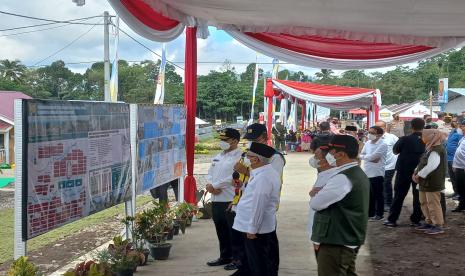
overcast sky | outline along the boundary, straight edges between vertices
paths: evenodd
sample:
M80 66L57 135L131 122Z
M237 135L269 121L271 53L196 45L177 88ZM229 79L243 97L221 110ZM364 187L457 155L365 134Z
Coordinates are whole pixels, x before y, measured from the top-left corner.
M34 28L0 32L0 59L18 59L28 66L46 65L56 60L60 59L68 63L95 61L103 60L103 26L75 25L69 25L55 29L11 36L4 36L39 29L49 28L58 25L51 25ZM71 0L31 0L27 1L9 0L0 0L0 11L16 13L37 17L58 20L67 20L103 14L105 10L115 15L114 11L106 0L87 0L85 5L81 7L76 6ZM251 63L256 61L256 53L235 40L225 33L210 27L210 36L207 40L198 39L198 61L203 62L217 62L219 63L198 64L198 74L206 74L211 70L219 69L227 58L231 61L237 72L243 72L247 65L237 63ZM159 58L121 33L120 35L119 54L120 59L131 61L139 61L147 59L155 60ZM42 21L21 18L0 14L0 29L4 29L43 23ZM174 41L167 44L168 54L168 60L176 62L184 62L184 36L182 35ZM132 31L121 21L119 26L156 52L161 53L161 44L142 38ZM312 76L318 69L286 64L279 68L294 71L302 71ZM89 32L73 44L54 56L37 65L38 62L62 48L87 31ZM84 72L90 63L67 65L75 72ZM268 63L273 59L260 54L257 61ZM103 23L103 18L94 18L84 22L93 23ZM110 41L111 55L109 59L113 59L114 47L112 35ZM266 71L271 71L271 65L260 66ZM385 71L393 68L384 68L377 71ZM177 72L182 75L182 69ZM369 70L366 72L372 72L377 70ZM335 71L339 74L343 71ZM185 65L180 63L181 68Z

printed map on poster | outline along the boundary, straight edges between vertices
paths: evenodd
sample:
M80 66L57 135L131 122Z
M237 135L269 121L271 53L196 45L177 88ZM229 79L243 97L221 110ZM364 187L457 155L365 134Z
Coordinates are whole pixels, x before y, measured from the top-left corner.
M136 185L138 193L141 193L171 181L184 175L186 159L185 152L185 140L186 112L184 106L170 105L138 105L138 129L137 133L138 143L138 166L137 183Z
M51 101L25 100L27 111L27 119L25 123L27 130L25 137L27 144L27 200L25 213L27 217L27 240L68 223L105 209L130 199L131 195L129 113L129 105L116 103Z

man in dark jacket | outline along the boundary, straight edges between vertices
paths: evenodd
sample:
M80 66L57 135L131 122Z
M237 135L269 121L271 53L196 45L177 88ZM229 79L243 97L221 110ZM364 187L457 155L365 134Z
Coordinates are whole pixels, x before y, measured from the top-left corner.
M284 154L286 153L285 150L285 140L286 132L287 132L285 127L282 123L280 119L278 119L277 121L276 119L276 124L272 129L272 133L274 137L275 146L276 150Z
M330 124L327 122L323 122L319 125L320 131L318 134L316 134L312 141L310 146L310 150L313 152L317 149L322 145L326 144L330 144L329 143L334 135L334 134L331 133L330 128Z
M419 193L416 187L418 185L412 182L412 175L419 162L420 158L425 151L425 145L421 139L422 132L425 126L425 121L419 118L416 118L411 121L411 125L413 133L407 136L404 136L400 138L393 148L394 154L398 154L398 159L396 165L396 175L394 189L394 199L391 206L389 217L384 223L385 226L392 227L396 227L398 218L399 218L405 198L411 186L412 187L413 203L413 213L410 217L411 222L411 226L420 226L420 222L422 218L422 213L419 200Z

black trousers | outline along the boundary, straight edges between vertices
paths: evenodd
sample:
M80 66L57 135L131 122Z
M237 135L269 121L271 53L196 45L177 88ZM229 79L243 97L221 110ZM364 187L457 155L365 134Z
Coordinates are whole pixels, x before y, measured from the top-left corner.
M390 207L392 203L393 197L393 195L392 180L395 173L395 169L392 170L387 170L385 171L384 184L383 186L384 190L384 204Z
M176 201L178 201L178 197L179 179L175 179L175 180L169 182L165 184L152 189L150 191L151 194L154 199L158 199L157 198L161 201L168 202L168 188L171 186L174 192Z
M369 217L378 216L382 217L384 213L384 204L383 187L384 177L380 176L376 177L369 178L370 184L370 189L369 210Z
M250 267L251 271L249 275L258 276L277 276L279 268L279 245L276 233L275 231L265 234L257 234L257 239L247 239L246 234L242 233L245 240L245 246L247 259Z
M457 168L455 172L456 179L457 191L459 195L459 204L458 208L463 209L465 209L465 170L463 169L459 169Z
M394 197L393 202L391 206L390 213L388 220L395 223L398 219L400 215L403 205L404 200L408 193L410 187L412 187L413 203L413 212L410 218L411 222L415 223L419 223L422 219L422 213L419 200L419 192L416 188L417 184L412 182L411 177L413 173L409 174L409 172L405 173L399 173L399 171L396 175L394 187Z
M448 171L450 180L452 184L454 193L457 194L458 194L458 192L455 173L453 170L452 165L453 161L448 161Z
M231 234L232 224L234 220L234 215L230 212L226 210L231 202L212 202L212 216L216 231L219 243L220 253L220 258L230 260L233 256L232 247Z

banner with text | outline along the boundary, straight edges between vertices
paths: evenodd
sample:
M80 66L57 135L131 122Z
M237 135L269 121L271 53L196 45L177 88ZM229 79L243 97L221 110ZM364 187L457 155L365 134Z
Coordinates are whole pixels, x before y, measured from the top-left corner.
M441 103L448 103L448 78L441 78L440 80L439 78L438 93L438 102Z
M27 157L26 176L23 182L23 189L25 193L23 205L27 230L24 238L29 239L71 222L131 199L131 172L129 114L129 105L120 103L107 103L101 102L24 100L24 139L27 150Z
M138 156L136 189L137 193L141 193L183 176L185 172L186 157L185 153L186 111L184 106L176 105L138 105L137 143L138 147L137 152Z

